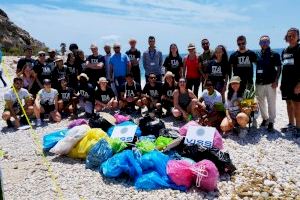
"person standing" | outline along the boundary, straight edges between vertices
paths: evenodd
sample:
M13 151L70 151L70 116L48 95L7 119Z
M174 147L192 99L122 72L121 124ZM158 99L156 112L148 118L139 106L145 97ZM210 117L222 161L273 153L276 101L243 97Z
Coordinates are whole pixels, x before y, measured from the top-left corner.
M120 93L120 90L122 86L125 82L126 80L125 81L126 74L130 72L131 68L131 64L129 59L127 55L122 53L121 52L121 46L118 42L113 45L114 53L115 51L114 55L111 56L110 61L110 80L113 80L114 82L118 93Z
M38 58L35 62L33 67L34 73L35 71L35 75L37 78L37 83L39 84L40 88L43 88L43 80L46 79L52 79L52 68L51 70L50 66L46 65L45 58L46 55L44 51L39 51L38 54Z
M165 71L167 72L168 71L172 72L175 76L175 80L178 81L180 77L183 77L182 69L183 65L183 61L181 56L180 55L178 51L177 45L173 43L173 44L170 45L170 49L169 54L165 59L163 66L165 67Z
M49 57L47 58L45 62L46 62L47 66L48 64L51 69L52 71L55 67L56 52L56 50L54 49L49 49L48 52Z
M134 39L130 39L129 42L130 48L126 53L128 56L130 60L131 64L131 73L133 74L134 78L134 79L137 83L141 84L141 77L139 63L141 56L141 52L137 49L136 48L136 40Z
M35 61L32 57L32 47L28 45L24 48L25 57L20 59L19 60L17 64L16 74L17 74L22 70L26 63L29 63L33 68Z
M0 78L5 88L7 85L7 84L3 78L2 75L3 72L2 67L2 51L0 46Z
M203 51L203 52L204 53L200 54L199 59L199 63L201 63L203 70L204 72L208 66L209 62L209 61L213 60L214 54L214 53L210 48L210 43L208 39L202 39L201 43ZM206 77L202 79L202 90L206 89L205 88L204 86L205 82L204 84L205 79L207 79L207 77Z
M67 66L66 78L68 82L68 86L76 90L77 90L78 85L78 81L77 76L81 73L78 73L82 70L80 70L81 66L76 64L76 59L73 53L71 52L70 51L67 55L67 61L63 64L66 66Z
M155 37L153 36L149 36L148 41L149 47L143 54L143 64L145 71L145 81L148 82L149 80L149 75L150 73L154 73L155 74L158 81L162 81L162 74L164 74L162 69L163 59L161 51L157 50L155 44Z
M253 63L256 63L257 58L256 53L246 48L246 37L242 35L237 38L237 40L238 50L231 55L229 61L230 64L233 71L233 75L235 76L239 76L241 79L241 89L244 90L247 88L251 88L253 85L253 76L254 72Z
M91 51L92 51L92 55L89 55L87 59L86 64L85 72L89 78L90 82L93 85L94 89L97 85L97 81L98 81L100 77L105 77L106 75L105 68L104 63L105 65L105 60L103 56L98 53L98 47L94 44L93 43L90 47Z
M257 53L256 81L256 94L260 111L263 119L261 126L262 127L266 126L269 121L267 131L273 131L276 114L276 90L281 71L281 62L279 54L271 50L270 45L270 40L269 36L265 35L260 37L259 45L261 46L261 51ZM265 100L267 100L267 106L265 101Z
M198 56L196 52L196 48L194 44L190 43L188 46L188 54L184 59L183 63L184 71L185 76L187 80L187 86L198 98L198 92L201 79L201 75L200 71L201 67L201 63L199 63L199 61Z
M281 130L286 131L291 130L296 130L296 137L300 137L300 58L299 29L295 28L290 28L287 32L285 39L289 46L283 50L282 55L282 62L283 64L281 84L282 100L286 100L287 106L287 111L289 120L289 124ZM295 125L295 120L296 122L296 128Z
M106 78L109 79L110 75L110 67L109 63L111 56L111 46L108 44L107 43L104 47L104 50L106 54L104 56L105 64L106 74ZM110 79L109 81L111 81Z

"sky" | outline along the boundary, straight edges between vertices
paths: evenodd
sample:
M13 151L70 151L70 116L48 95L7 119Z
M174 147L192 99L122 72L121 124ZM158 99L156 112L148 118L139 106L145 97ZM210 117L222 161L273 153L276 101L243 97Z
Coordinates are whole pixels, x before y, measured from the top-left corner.
M248 49L259 49L258 40L261 35L269 35L271 39L271 47L280 48L287 46L283 39L286 32L290 27L300 28L300 2L293 0L274 0L270 1L250 0L218 0L214 1L208 0L92 0L42 0L38 1L28 0L0 0L0 6L14 23L26 30L35 38L45 43L48 47L58 49L61 42L69 44L74 42L89 55L89 46L93 43L97 44L102 54L104 44L121 43L123 52L129 48L128 40L134 37L137 41L137 48L143 51L147 48L147 40L149 35L156 36L156 47L167 55L171 43L176 43L181 53L186 53L189 42L195 44L198 52L202 53L201 44L201 39L208 38L212 49L222 43L229 50L236 50L236 37L244 34L247 38Z

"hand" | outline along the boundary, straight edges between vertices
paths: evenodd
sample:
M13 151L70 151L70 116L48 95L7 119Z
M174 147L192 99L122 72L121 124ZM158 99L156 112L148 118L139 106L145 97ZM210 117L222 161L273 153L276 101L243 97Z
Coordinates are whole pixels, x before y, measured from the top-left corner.
M278 82L273 82L275 83L272 83L271 87L274 89L276 89L278 86Z
M300 83L299 83L295 86L294 91L294 92L296 95L300 94Z
M231 118L229 117L228 116L228 121L231 125L233 123Z
M20 127L20 122L18 118L15 118L15 126L16 128Z
M188 113L184 112L182 114L184 119L187 120L188 120Z
M102 63L98 63L97 66L98 68L99 66L102 70L103 67L103 64Z

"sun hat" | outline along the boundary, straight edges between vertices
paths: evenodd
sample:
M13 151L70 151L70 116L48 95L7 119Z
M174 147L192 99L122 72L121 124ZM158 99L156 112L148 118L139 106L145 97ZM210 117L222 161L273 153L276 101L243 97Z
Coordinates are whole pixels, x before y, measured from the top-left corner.
M78 76L77 75L77 79L80 80L81 77L85 78L88 82L89 78L87 75L88 74L82 73Z
M106 82L107 83L108 82L106 78L104 77L100 77L98 83L99 84L102 82Z
M241 81L240 77L238 76L233 76L230 80L229 84L230 82L230 84L233 83L240 83Z
M62 61L64 60L60 57L57 57L54 62Z
M191 49L195 49L196 48L194 44L193 43L189 43L188 48L186 49L190 50Z
M167 78L165 77L172 76L170 77L175 77L175 76L171 71L167 71L164 77L165 80Z
M54 49L50 49L49 48L48 53L50 53L54 52L55 54L56 50Z

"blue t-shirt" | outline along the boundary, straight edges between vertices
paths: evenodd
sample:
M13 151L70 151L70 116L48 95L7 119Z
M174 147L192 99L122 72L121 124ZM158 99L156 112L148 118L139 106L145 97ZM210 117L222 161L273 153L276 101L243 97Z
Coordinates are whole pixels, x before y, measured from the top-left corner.
M111 56L109 63L113 66L114 77L125 77L127 72L127 65L129 61L130 61L128 56L125 54L119 53Z

